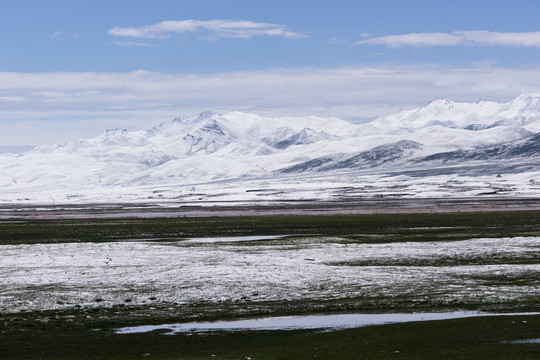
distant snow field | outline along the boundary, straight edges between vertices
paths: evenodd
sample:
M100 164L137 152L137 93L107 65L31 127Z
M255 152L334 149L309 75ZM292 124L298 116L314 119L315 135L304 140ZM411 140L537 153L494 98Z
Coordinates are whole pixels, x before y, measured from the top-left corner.
M308 237L260 238L189 241L182 240L162 242L150 241L16 245L2 245L0 253L0 312L7 313L39 310L110 307L121 304L139 305L166 304L176 305L201 303L282 301L295 300L337 300L346 298L377 299L379 304L388 299L404 298L414 302L427 302L441 306L464 303L493 304L514 301L537 295L540 265L521 260L537 256L540 237L522 237L488 239L481 238L452 242L412 242L373 244L350 243L339 237ZM484 265L482 259L507 259Z

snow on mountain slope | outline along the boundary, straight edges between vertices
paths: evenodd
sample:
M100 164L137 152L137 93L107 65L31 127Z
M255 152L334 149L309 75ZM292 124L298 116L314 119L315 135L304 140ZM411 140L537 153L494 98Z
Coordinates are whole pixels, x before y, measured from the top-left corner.
M520 158L530 159L530 158L534 159L540 156L540 134L536 134L522 139L495 145L488 146L471 150L458 150L450 152L437 153L418 160L421 161L430 161L451 162L471 160L506 160L511 159L516 160Z
M522 94L512 101L508 103L502 105L498 112L500 115L498 116L503 116L507 118L519 118L524 120L529 118L528 122L538 120L540 117L540 93L529 93L527 94Z
M267 118L237 111L221 115L207 111L194 118L178 118L141 131L128 131L124 129L111 129L92 139L83 139L60 145L42 145L22 154L0 154L0 201L27 197L23 194L35 194L62 190L66 195L91 190L95 195L112 188L179 186L217 182L236 183L239 187L258 179L279 179L287 174L310 173L315 174L372 169L376 171L393 168L406 168L412 159L420 159L442 153L470 152L478 149L510 142L540 133L540 94L524 94L504 105L488 101L464 103L441 99L433 101L419 108L379 118L367 124L355 125L336 118L304 117ZM497 158L516 156L510 150ZM536 157L538 153L530 152L525 156ZM348 176L343 182L356 181ZM318 183L314 177L309 183Z
M281 173L294 173L306 171L326 171L348 169L354 169L371 168L386 165L393 162L407 158L413 155L415 151L422 148L422 144L412 141L402 140L395 143L378 146L370 150L361 152L352 156L327 156L307 161L282 170Z
M522 94L511 102L504 104L484 100L473 103L465 103L442 99L434 100L417 109L409 110L376 119L371 124L383 131L394 133L399 132L403 134L414 132L418 129L437 125L449 128L455 128L475 131L500 126L522 126L531 124L527 131L540 132L538 120L540 120L540 93L536 94Z
M445 99L436 99L417 109L404 111L396 114L382 117L373 121L372 124L382 130L394 133L399 132L405 134L423 128L437 125L450 128L464 128L468 125L475 124L485 125L489 118L500 109L501 105L495 102L481 101L474 103L462 103Z

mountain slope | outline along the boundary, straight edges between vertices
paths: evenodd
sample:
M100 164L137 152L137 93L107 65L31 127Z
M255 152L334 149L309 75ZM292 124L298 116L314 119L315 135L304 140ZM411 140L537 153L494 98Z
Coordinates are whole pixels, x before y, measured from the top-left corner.
M395 143L378 146L370 150L361 152L352 156L330 156L322 157L298 164L281 170L282 173L296 173L306 171L327 171L349 169L361 169L377 167L384 165L388 166L399 161L403 161L413 155L415 151L422 148L421 144L417 142L406 140L402 140Z
M178 118L144 130L111 129L92 139L83 139L60 145L43 145L21 154L0 154L0 196L11 201L21 198L20 194L34 194L39 197L51 192L60 192L64 195L83 192L97 194L118 188L148 189L166 186L173 188L212 183L239 188L258 181L281 181L284 177L307 176L308 181L294 186L324 187L321 176L340 174L336 181L349 185L358 180L352 175L359 171L377 173L393 173L419 167L423 176L452 173L452 166L473 166L479 161L508 163L516 161L527 162L527 167L517 168L516 172L533 171L540 154L540 94L524 94L505 105L487 101L464 103L441 99L435 100L419 108L380 118L366 124L355 125L336 118L302 117L267 118L252 114L233 112L221 115L208 111L192 118Z
M517 158L535 158L540 156L540 134L536 134L516 141L489 146L471 150L460 150L449 152L432 154L416 161L424 162L429 161L437 161L442 163L453 162L461 162L471 160L517 160Z
M419 108L412 110L403 111L394 115L385 116L374 120L371 124L383 131L406 133L413 132L425 127L438 126L476 131L501 126L523 126L527 131L540 132L540 94L523 94L505 105L489 101L480 101L473 103L465 103L442 99L434 100Z

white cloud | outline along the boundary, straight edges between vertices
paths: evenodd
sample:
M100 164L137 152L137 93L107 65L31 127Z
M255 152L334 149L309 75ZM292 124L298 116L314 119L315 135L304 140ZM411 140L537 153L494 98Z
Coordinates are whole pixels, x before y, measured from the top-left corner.
M61 40L70 38L73 39L79 39L80 37L80 35L72 33L56 32L54 32L50 37L54 39Z
M291 31L284 25L264 23L260 23L242 20L208 20L204 21L196 20L174 20L172 21L164 21L156 24L139 27L116 27L110 30L109 34L116 36L152 39L153 38L167 38L172 34L178 34L201 31L209 33L216 37L229 38L240 38L245 39L257 36L280 36L288 38L304 38L309 36Z
M435 98L447 98L460 101L475 101L481 99L508 101L523 92L540 92L540 68L512 69L484 67L465 69L444 69L426 66L422 67L389 67L369 68L363 67L328 69L280 69L208 74L172 74L142 71L127 73L0 73L0 142L4 145L49 143L94 136L108 128L123 127L133 130L142 129L178 116L191 116L206 110L224 112L238 110L268 116L297 116L314 115L347 118L372 118L419 106Z
M148 47L152 45L147 43L142 42L124 41L113 41L112 43L119 46L136 48L137 47Z
M339 45L345 45L350 43L347 40L335 37L331 37L329 41L330 44Z
M356 42L356 44L368 44L383 45L391 47L412 46L461 46L501 46L524 47L540 47L540 32L504 32L482 31L457 31L449 33L414 33L370 38Z

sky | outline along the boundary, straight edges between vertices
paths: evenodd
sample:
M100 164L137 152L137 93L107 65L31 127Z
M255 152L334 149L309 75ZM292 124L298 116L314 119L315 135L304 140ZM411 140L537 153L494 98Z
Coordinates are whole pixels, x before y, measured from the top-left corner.
M0 0L0 146L54 143L93 137L110 128L144 129L177 117L189 117L208 110L220 113L243 111L270 117L311 115L340 118L353 122L365 122L377 117L420 106L438 97L459 101L477 101L483 99L506 102L523 93L540 92L540 0L401 1L289 0L202 0L192 1L150 0Z

